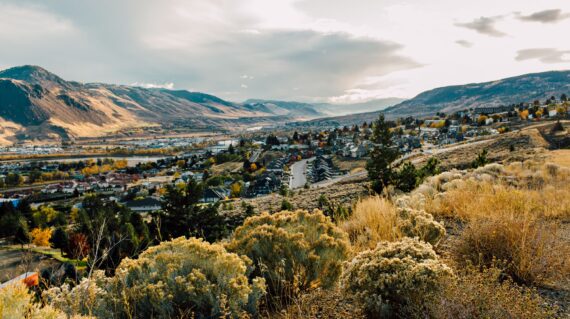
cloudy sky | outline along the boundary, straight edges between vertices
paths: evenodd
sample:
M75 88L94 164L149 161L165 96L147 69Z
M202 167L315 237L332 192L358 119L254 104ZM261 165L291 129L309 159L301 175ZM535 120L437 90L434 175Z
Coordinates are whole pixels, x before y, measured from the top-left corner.
M493 80L526 73L553 70L570 69L570 0L480 0L476 1L454 0L167 0L160 1L140 0L0 0L0 69L23 64L39 65L69 80L161 87L207 92L234 101L257 98L346 103L389 97L412 97L424 90L440 86Z

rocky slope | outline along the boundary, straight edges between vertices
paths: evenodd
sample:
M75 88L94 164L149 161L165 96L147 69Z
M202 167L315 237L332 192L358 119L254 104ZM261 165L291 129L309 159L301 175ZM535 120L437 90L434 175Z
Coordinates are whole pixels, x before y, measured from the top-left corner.
M422 93L411 99L384 110L387 116L392 117L431 115L437 112L452 112L472 108L513 104L524 102L531 102L536 99L543 101L551 96L558 98L563 94L570 95L570 71L552 71L540 73L528 74L490 82L451 86L433 89Z
M150 89L131 86L96 83L83 84L64 80L56 75L38 66L22 66L0 71L0 144L8 144L16 141L33 139L50 140L101 136L124 129L164 124L183 123L188 126L210 128L223 127L230 123L235 127L241 121L248 126L255 122L264 123L317 117L321 114L310 107L299 107L293 103L278 106L272 103L243 104L230 102L208 94L180 90Z

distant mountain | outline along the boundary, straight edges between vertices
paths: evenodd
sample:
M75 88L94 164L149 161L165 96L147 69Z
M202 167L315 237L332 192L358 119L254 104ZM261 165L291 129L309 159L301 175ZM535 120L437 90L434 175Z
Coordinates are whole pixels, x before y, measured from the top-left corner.
M406 99L398 98L384 98L382 99L376 99L371 101L359 103L345 104L333 104L327 103L315 104L315 108L321 112L325 113L329 116L340 116L353 114L360 113L370 112L383 110L389 107L401 103Z
M278 115L296 115L301 117L312 118L318 117L326 115L326 113L321 112L315 105L307 103L288 101L265 100L255 99L249 99L243 103L243 107L252 111L263 112Z
M45 139L55 140L79 137L90 137L103 136L122 129L176 123L181 123L198 128L202 127L219 128L227 125L243 119L243 123L265 122L312 118L317 117L319 113L309 109L306 114L300 114L296 111L283 112L269 108L257 108L227 101L212 95L181 90L151 89L131 86L96 83L85 84L64 80L56 75L38 66L22 66L0 71L0 144L8 144L18 140Z
M433 115L437 112L454 112L459 110L489 106L508 105L523 102L531 102L537 99L543 101L551 96L560 97L564 93L570 96L570 71L552 71L540 73L528 74L490 82L451 86L433 89L422 93L411 99L384 110L387 117L401 117L410 115L417 116Z

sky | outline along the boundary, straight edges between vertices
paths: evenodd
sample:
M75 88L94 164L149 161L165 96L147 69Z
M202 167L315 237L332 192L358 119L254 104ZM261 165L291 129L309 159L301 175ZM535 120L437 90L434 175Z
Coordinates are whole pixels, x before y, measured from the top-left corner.
M236 102L254 98L312 102L353 103L389 97L410 98L426 90L442 86L495 80L527 73L570 69L570 42L567 38L570 27L570 0L480 0L476 1L452 0L166 0L159 1L143 0L0 0L0 69L26 64L39 65L67 80L121 84L205 92Z

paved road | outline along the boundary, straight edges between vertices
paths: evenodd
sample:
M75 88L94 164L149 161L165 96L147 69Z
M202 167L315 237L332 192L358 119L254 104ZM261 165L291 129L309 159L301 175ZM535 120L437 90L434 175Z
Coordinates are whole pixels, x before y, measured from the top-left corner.
M306 171L308 162L313 161L314 157L309 159L304 159L295 163L291 165L291 169L290 186L289 184L290 189L294 189L304 187L307 181L306 175Z
M250 155L249 162L254 163L256 162L261 153L261 150L255 150L251 156Z

